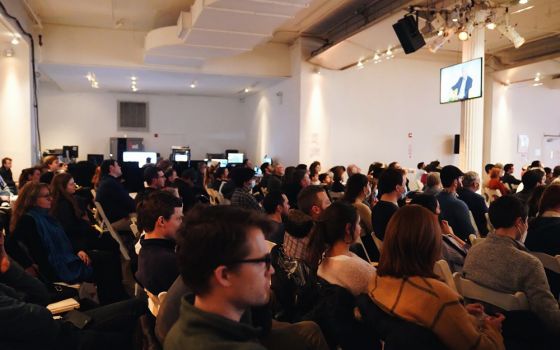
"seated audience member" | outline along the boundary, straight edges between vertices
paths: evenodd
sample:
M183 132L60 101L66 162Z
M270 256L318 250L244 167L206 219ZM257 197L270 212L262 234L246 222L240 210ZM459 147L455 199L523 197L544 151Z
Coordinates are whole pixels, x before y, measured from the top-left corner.
M48 184L50 184L54 176L60 169L60 163L58 157L54 155L50 155L50 156L45 157L43 161L43 165L46 170L41 176L40 178L40 182Z
M318 185L325 187L325 189L330 190L331 186L333 182L332 178L331 173L323 173L319 175L319 180L320 184Z
M263 208L268 217L273 223L273 229L267 239L269 241L279 244L283 244L285 232L285 227L283 221L284 219L289 213L290 206L286 195L277 190L275 191L270 191L265 197L263 201Z
M141 247L138 257L138 269L135 276L139 283L152 294L157 295L161 292L167 291L179 274L175 250L176 244L176 234L181 224L183 216L182 201L167 191L153 191L143 201L139 203L137 209L139 226L146 232L141 241Z
M423 193L428 194L434 195L436 196L442 191L443 187L441 183L440 173L438 172L430 172L429 174L428 172L426 179L426 183L423 189Z
M549 185L552 181L552 169L549 167L544 167L545 175L545 185Z
M504 349L503 339L500 333L502 317L482 317L482 305L464 307L459 296L444 283L439 280L433 272L435 262L440 258L441 234L437 219L428 209L415 205L409 205L400 209L391 219L386 231L384 243L376 276L370 281L369 294L372 301L391 315L419 325L431 330L448 349Z
M344 196L342 199L352 205L357 209L360 219L360 224L364 233L368 235L372 232L373 229L371 225L371 210L369 206L365 204L367 198L372 194L371 187L367 177L362 174L355 174L350 176L347 182L346 189Z
M17 195L17 188L15 183L13 179L12 170L11 172L12 163L12 159L8 157L6 157L2 159L2 164L0 168L0 177L4 180L6 184L9 188L11 193L15 195Z
M119 265L118 254L118 244L112 239L110 235L100 235L98 231L93 228L85 211L85 204L81 205L75 195L76 189L76 185L71 174L67 173L61 173L54 176L51 186L52 204L50 211L51 215L56 218L63 228L69 239L75 252L83 251L98 250L116 253L116 264Z
M284 350L289 348L291 350L327 350L328 346L318 325L313 322L305 321L290 324L283 322L279 322L274 319L270 320L271 314L265 315L266 307L257 307L248 310L241 318L241 323L250 324L256 327L260 327L265 326L259 337L260 342L265 346L267 350ZM159 341L163 344L168 333L179 317L181 309L181 303L184 298L192 304L194 297L193 293L185 284L180 275L169 289L165 298L161 305L156 319L155 330L155 334ZM271 321L270 330L266 323Z
M527 203L526 203L528 210L528 216L529 220L531 220L537 216L539 212L539 206L541 199L542 196L547 186L545 185L538 185L533 191Z
M80 349L84 350L105 349L129 349L132 345L132 334L136 327L136 319L146 312L146 303L138 299L133 299L109 305L84 312L86 317L91 317L90 321L82 330L70 322L53 319L53 315L45 306L51 301L47 288L37 279L24 272L22 268L15 262L9 259L4 249L3 236L0 235L0 308L0 349L43 349L47 350L64 349Z
M395 168L388 168L382 172L379 179L378 187L380 199L376 205L372 208L372 229L377 238L383 241L386 227L393 214L399 209L397 202L406 195L406 179L403 170Z
M525 205L527 205L532 194L536 188L536 187L540 185L544 185L545 178L545 174L543 170L536 168L538 169L532 169L525 172L522 177L522 181L523 189L519 192L515 193L514 196L521 200Z
M501 179L501 182L508 186L511 191L512 192L516 192L513 190L517 188L517 187L521 182L521 180L515 178L514 173L515 172L514 165L510 163L504 165L504 175Z
M21 191L15 204L10 226L11 235L9 241L10 255L24 267L30 275L44 277L47 282L61 281L66 283L93 282L97 283L99 299L104 304L128 298L122 284L120 270L120 266L114 266L111 261L103 259L92 259L88 253L84 251L74 252L71 243L63 229L55 218L49 214L52 202L52 197L47 184L40 184L28 183Z
M449 165L442 168L440 175L444 189L436 196L440 205L441 212L439 216L440 220L446 220L453 229L456 235L463 240L467 241L469 234L476 234L476 229L472 226L468 207L464 202L457 198L457 190L461 185L463 176L463 172L459 168Z
M350 251L350 247L360 236L361 229L359 223L360 219L355 207L344 201L334 203L323 211L311 234L309 244L311 266L318 266L317 275L332 284L338 285L346 289L355 296L368 292L368 284L375 274L375 268L369 263Z
M197 175L194 182L194 186L198 188L203 189L208 185L207 180L208 169L208 165L204 162L200 162L197 166L198 171L197 171L196 175Z
M202 211L199 216L187 221L179 243L179 263L181 275L185 283L194 293L194 304L183 296L179 319L165 337L164 350L195 349L266 349L257 342L261 330L241 321L242 316L250 307L266 305L269 301L271 276L274 272L263 233L270 230L269 221L255 212L229 206L214 206Z
M486 214L488 210L484 197L477 193L480 187L480 179L477 173L471 171L464 174L461 188L457 189L457 192L459 199L466 203L473 216L477 226L478 231L481 236L486 236L488 233Z
M560 165L554 167L552 177L552 183L555 183L560 182Z
M272 169L272 173L269 178L266 184L267 186L267 190L270 191L277 190L281 190L282 186L284 173L285 171L284 166L280 163L276 163Z
M18 183L18 190L22 190L21 189L27 182L40 183L41 171L39 167L33 167L31 168L27 168L23 170L22 171L19 178Z
M540 201L539 216L529 222L528 233L525 241L525 245L530 251L542 252L553 256L560 255L560 183L553 183L545 189Z
M315 161L310 165L309 170L309 174L312 186L313 185L320 185L319 175L321 171L321 165L319 161Z
M488 183L487 187L492 190L499 190L502 195L506 195L510 192L508 188L500 181L500 177L501 169L496 167L491 170L489 175L490 179Z
M535 160L531 162L530 168L543 168L543 166L540 160Z
M171 167L170 167L164 172L165 176L165 187L170 187L174 185L175 185L176 180L178 177L177 171Z
M268 187L268 181L272 173L272 167L270 163L266 162L264 162L260 167L262 175L262 177L260 183L259 182L259 187L266 188Z
M285 193L288 198L291 208L297 208L297 198L300 191L310 185L311 183L307 170L302 169L298 169L293 173L292 182L287 184L285 188Z
M443 245L442 248L442 257L449 265L452 272L457 272L461 271L464 264L464 260L467 254L466 246L465 242L455 235L452 230L447 221L443 220L440 224ZM435 196L433 195L421 193L414 196L410 203L419 205L429 210L438 217L440 213L440 209L439 204Z
M237 167L232 170L231 174L231 178L236 187L231 197L231 205L238 206L247 209L262 212L263 210L252 193L252 191L255 186L255 178L254 180L255 173L253 169L242 167Z
M294 209L290 210L288 216L285 221L286 232L284 238L283 248L285 252L289 257L302 260L309 262L309 252L308 248L309 240L309 235L315 223L319 218L319 216L331 203L324 188L311 185L302 190L298 196L298 209Z
M556 335L560 334L560 311L558 302L551 293L542 263L535 257L528 253L521 240L527 230L527 209L519 199L513 196L503 196L491 203L489 210L490 221L495 228L495 232L488 235L483 242L472 247L469 251L463 269L464 277L488 288L499 291L510 293L523 292L527 297L530 310L534 312L543 323L549 332Z
M346 169L347 176L349 179L352 175L361 173L361 170L357 165L353 164L349 164Z
M343 183L343 177L346 171L346 169L342 166L336 166L330 169L333 174L333 183L332 183L330 191L335 192L344 192L345 188L344 184Z
M143 176L144 182L148 185L143 190L138 193L135 199L135 203L139 203L146 197L151 193L164 188L166 179L164 172L159 167L158 169L155 165L151 165L144 168L143 172Z
M489 163L484 166L485 171L482 176L482 187L484 188L488 187L488 183L490 180L490 172L495 166L494 164L490 163Z
M222 187L228 180L229 172L228 168L224 167L220 167L216 169L214 176L214 180L211 185L210 187L215 190L221 192Z
M130 222L129 215L135 212L135 203L119 179L122 175L121 167L116 160L111 159L103 161L100 167L101 178L98 187L95 200L100 203L109 221L114 228L119 231L130 231Z
M180 196L183 202L183 211L186 212L192 208L198 201L198 199L203 193L200 188L195 187L194 182L196 176L196 170L192 169L185 169L181 174L179 178L177 178L176 183L178 190Z

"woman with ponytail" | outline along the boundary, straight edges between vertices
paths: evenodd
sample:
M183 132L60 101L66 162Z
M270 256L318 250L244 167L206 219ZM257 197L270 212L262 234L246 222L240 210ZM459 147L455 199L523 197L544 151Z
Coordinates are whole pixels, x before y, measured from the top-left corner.
M359 216L355 207L346 202L340 201L334 203L323 212L319 221L312 232L310 240L310 261L313 267L318 267L317 275L328 282L343 287L355 295L367 292L368 283L375 275L376 270L373 266L350 251L350 247L360 235L361 230L359 222Z

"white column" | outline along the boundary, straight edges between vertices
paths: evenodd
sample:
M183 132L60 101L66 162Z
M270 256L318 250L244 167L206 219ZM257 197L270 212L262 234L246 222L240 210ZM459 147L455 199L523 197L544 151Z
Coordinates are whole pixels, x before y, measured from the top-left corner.
M482 97L462 102L461 115L461 131L460 154L460 167L464 172L469 171L475 171L480 174L483 166L484 116L484 90ZM483 57L482 72L482 77L484 77L485 31L484 26L478 26L473 31L469 40L463 42L462 53L462 58L463 62L473 59ZM481 82L483 90L485 85Z

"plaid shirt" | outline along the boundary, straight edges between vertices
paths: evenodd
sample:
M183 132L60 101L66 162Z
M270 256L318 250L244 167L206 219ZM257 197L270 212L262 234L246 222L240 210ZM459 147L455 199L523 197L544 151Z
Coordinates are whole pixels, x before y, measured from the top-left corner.
M231 200L231 205L235 205L241 207L245 209L254 210L262 212L263 210L253 195L252 195L245 190L241 188L236 188L232 195Z
M285 252L289 257L306 261L308 261L309 255L308 251L309 239L309 235L302 238L297 238L292 236L286 232L284 236L284 240L283 247Z

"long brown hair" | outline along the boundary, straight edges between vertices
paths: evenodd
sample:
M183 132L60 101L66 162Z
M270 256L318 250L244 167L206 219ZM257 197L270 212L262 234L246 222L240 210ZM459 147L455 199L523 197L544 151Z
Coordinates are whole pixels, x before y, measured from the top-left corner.
M10 223L10 232L13 232L15 229L17 224L23 215L25 215L32 207L36 206L37 199L39 198L40 193L43 188L49 188L47 184L43 183L39 183L27 182L20 191L17 199L14 206Z
M62 200L66 200L71 203L73 209L74 215L78 218L82 217L82 213L75 198L71 194L67 192L66 188L69 182L73 177L70 173L59 173L53 177L51 184L51 192L53 197L52 206L50 212L52 216L58 217L57 215L59 211L60 204Z
M391 218L386 229L384 242L377 273L381 276L390 276L399 278L411 276L436 277L433 271L435 262L439 259L441 252L441 230L436 217L427 209L418 205L408 205L399 209Z

